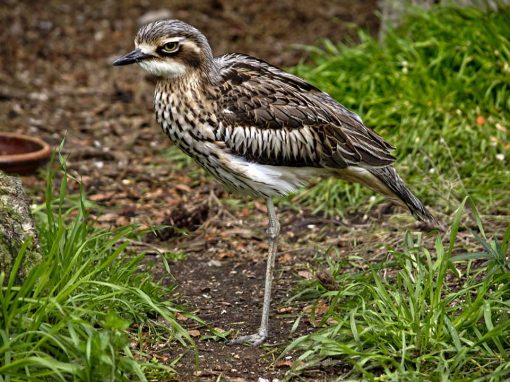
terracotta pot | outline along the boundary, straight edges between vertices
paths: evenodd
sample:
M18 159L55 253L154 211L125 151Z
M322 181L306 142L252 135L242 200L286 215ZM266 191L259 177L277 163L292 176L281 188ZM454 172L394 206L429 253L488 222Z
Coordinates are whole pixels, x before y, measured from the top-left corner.
M24 175L34 173L36 169L47 162L51 155L51 149L49 145L41 139L15 133L0 132L0 170L9 173L22 174Z

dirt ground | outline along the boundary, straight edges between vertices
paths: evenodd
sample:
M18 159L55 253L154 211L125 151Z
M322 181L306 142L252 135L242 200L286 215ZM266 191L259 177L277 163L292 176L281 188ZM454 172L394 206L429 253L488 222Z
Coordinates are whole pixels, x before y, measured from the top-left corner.
M182 1L138 0L44 1L2 0L0 4L0 95L1 130L18 132L41 137L56 146L65 138L64 150L72 173L80 176L90 199L98 205L92 218L105 227L137 223L147 227L168 223L189 231L185 236L169 229L159 231L158 235L148 235L140 244L141 249L167 248L188 254L185 259L172 264L173 278L164 281L178 283L179 302L193 310L211 326L244 334L255 331L259 323L267 246L264 231L266 222L265 207L256 201L234 199L193 165L185 162L178 166L169 158L170 141L161 133L154 120L152 109L153 82L136 67L114 68L110 63L117 56L131 50L134 35L141 21L157 14L183 19L206 33L216 54L235 51L254 55L280 66L290 66L306 58L306 52L292 47L296 44L314 44L326 38L339 41L355 37L353 25L359 25L374 34L377 28L375 0L353 2L346 0L291 1L193 0ZM374 243L364 244L347 235L355 230L367 230L368 223L359 218L348 227L339 219L325 219L297 208L292 210L279 209L282 228L270 323L271 337L266 346L256 349L240 346L226 346L224 342L200 341L198 370L193 353L180 349L161 348L153 355L164 361L184 353L182 360L177 364L178 380L228 380L237 381L282 378L292 359L276 360L284 343L313 329L312 323L304 319L295 333L289 334L296 317L308 308L302 303L287 302L297 281L312 277L306 263L329 247L335 247L340 255L356 250L369 255L377 248ZM39 201L42 176L25 176L23 180L25 187ZM329 379L335 370L311 370L310 379ZM200 336L205 328L189 326L195 335Z

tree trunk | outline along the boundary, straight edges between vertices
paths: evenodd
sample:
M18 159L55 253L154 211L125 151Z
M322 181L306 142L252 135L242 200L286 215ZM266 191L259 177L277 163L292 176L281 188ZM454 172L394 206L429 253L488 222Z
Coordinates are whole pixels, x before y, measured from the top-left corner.
M487 8L492 9L497 9L499 5L508 5L510 0L378 0L378 6L380 13L380 19L379 40L383 41L386 33L388 29L399 26L402 16L412 7L421 7L427 9L436 4L441 4L478 7L483 9Z
M13 265L22 245L26 240L30 239L31 243L27 249L22 263L18 270L16 275L17 281L22 281L27 275L32 267L42 259L34 223L30 210L29 200L23 189L20 179L8 176L0 172L0 273L5 273L5 279L9 278Z
M402 17L410 7L418 7L429 8L437 1L431 0L378 0L378 6L381 14L380 19L381 19L379 33L379 40L382 41L388 29L396 27L399 25Z

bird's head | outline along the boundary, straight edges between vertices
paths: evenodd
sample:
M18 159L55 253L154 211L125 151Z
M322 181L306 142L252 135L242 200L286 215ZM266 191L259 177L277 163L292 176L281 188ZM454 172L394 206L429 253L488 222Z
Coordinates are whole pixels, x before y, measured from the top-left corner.
M213 64L213 58L210 46L205 36L197 29L179 20L163 20L150 23L140 28L135 39L135 50L115 60L112 64L116 66L138 63L146 71L154 75L167 78L177 78L194 71L208 71Z

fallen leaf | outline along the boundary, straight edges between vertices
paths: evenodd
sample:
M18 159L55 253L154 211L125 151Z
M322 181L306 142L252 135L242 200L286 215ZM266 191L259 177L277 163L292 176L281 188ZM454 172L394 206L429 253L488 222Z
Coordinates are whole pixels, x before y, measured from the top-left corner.
M156 199L163 195L164 192L162 188L159 188L151 192L146 193L144 196L147 199Z
M102 222L109 222L117 220L118 216L119 217L117 213L107 213L98 217L97 221Z
M328 270L320 270L316 275L317 278L324 288L328 289L326 290L334 291L339 289L339 285L337 281L336 281Z
M312 279L313 276L311 272L304 270L303 271L299 271L298 274L301 277L308 280Z
M287 264L291 263L293 258L292 257L290 254L286 253L278 257L278 259L279 263L283 264Z
M152 354L152 356L160 361L163 361L161 362L166 363L168 361L169 357L165 355L161 355L154 353L156 354Z
M230 251L229 252L223 251L222 251L217 254L217 256L221 259L230 258L235 256L235 253Z
M283 360L278 360L276 363L276 367L287 367L291 368L293 364L293 362L292 360L282 359Z
M315 310L316 317L317 316L321 316L325 314L323 313L326 313L330 306L323 301L321 299L317 304Z
M174 188L183 192L190 193L192 192L192 191L190 187L184 184L177 184L177 185L173 187L176 187Z
M115 224L118 226L125 226L129 224L129 219L127 217L123 216L122 216L115 220Z
M303 312L308 314L311 316L313 312L314 316L314 318L310 317L308 320L313 326L319 326L321 317L326 313L329 308L329 304L328 306L323 300L320 300L317 304L313 305L308 305L303 308Z
M88 199L91 201L100 201L107 200L111 198L116 194L113 192L109 192L107 193L101 193L95 194L88 196Z
M199 330L195 329L191 330L188 331L188 332L191 337L198 337L202 334L201 333Z

